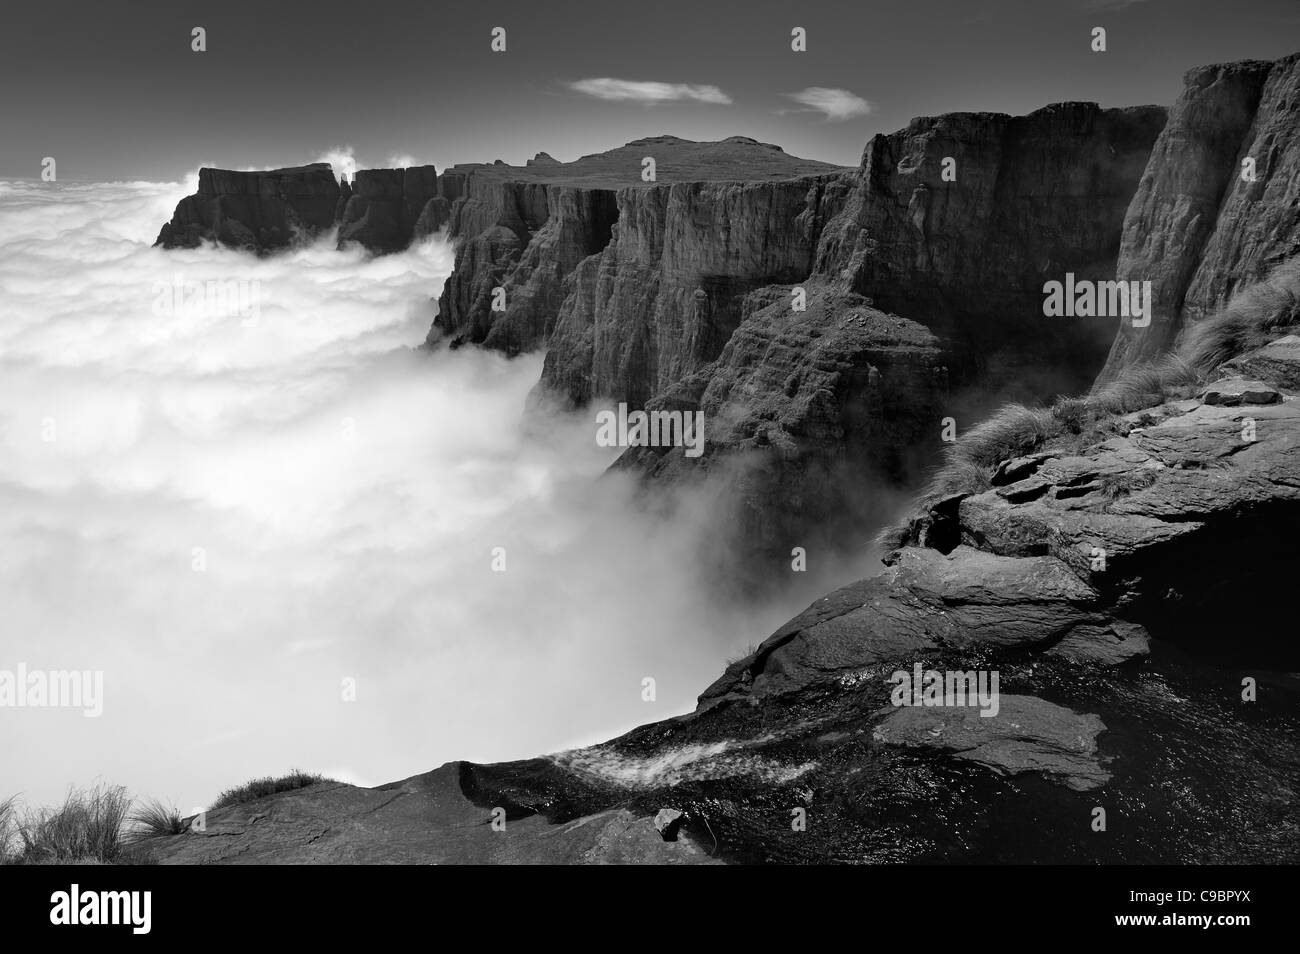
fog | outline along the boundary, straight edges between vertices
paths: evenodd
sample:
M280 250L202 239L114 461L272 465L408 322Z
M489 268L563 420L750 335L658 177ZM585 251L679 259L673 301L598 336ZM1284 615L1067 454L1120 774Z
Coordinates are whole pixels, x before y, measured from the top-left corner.
M215 248L165 252L150 245L190 183L0 184L0 668L103 670L103 715L86 719L78 709L0 708L0 797L18 792L33 806L57 800L68 786L100 780L192 810L247 778L301 767L367 786L425 771L453 758L502 761L600 741L632 726L687 711L725 663L801 608L808 599L775 592L767 604L722 606L694 565L701 525L688 501L671 523L644 514L623 478L601 475L619 451L597 445L592 413L524 423L525 399L539 377L541 356L511 360L472 349L420 351L453 252L440 237L388 258L334 250L332 236L309 248L265 258ZM209 281L240 290L225 300L171 298L169 287L209 289ZM642 698L646 677L655 679L656 699Z

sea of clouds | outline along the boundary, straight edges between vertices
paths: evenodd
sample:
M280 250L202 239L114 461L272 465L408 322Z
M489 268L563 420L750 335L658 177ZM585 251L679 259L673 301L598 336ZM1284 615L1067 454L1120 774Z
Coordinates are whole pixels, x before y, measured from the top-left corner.
M502 761L599 741L635 725L687 711L724 663L802 607L786 595L741 607L721 605L693 564L700 530L687 505L671 523L644 514L624 479L602 475L619 450L597 446L591 413L538 421L522 413L540 370L540 356L509 360L473 349L420 351L453 253L440 237L386 258L335 249L332 235L312 246L266 258L215 248L165 252L150 245L191 182L68 184L0 182L0 668L103 670L103 716L88 720L76 709L0 709L0 798L18 792L32 806L56 801L69 786L102 780L194 810L234 783L298 767L372 785L428 770L452 758ZM216 308L183 311L158 307L160 287L212 281L257 290L258 320ZM505 549L506 572L491 568L496 547ZM656 679L656 700L643 699L644 678ZM355 680L356 701L344 701L345 680Z

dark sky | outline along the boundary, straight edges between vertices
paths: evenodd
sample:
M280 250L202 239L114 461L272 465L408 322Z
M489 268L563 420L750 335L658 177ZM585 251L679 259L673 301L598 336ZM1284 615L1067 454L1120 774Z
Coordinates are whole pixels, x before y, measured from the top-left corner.
M514 0L510 2L190 2L183 0L6 3L0 40L0 178L37 177L42 156L55 156L60 179L176 178L202 164L234 167L289 165L311 160L338 146L353 146L363 165L383 165L394 153L443 166L460 161L522 161L542 149L563 161L649 135L669 133L695 140L749 135L805 157L855 165L870 134L902 127L911 117L966 109L1020 113L1060 100L1090 100L1112 105L1173 102L1187 67L1244 58L1274 58L1300 49L1300 5L1294 0L755 0L727 4L702 0ZM715 86L731 103L605 101L574 91L569 84L595 78ZM871 103L870 113L835 122L787 97L811 86L847 90ZM1088 48L1092 26L1107 27L1109 50L1099 55ZM798 25L808 30L808 53L790 52L790 29ZM509 31L506 53L490 52L490 30L499 24ZM191 27L207 28L208 52L190 52Z

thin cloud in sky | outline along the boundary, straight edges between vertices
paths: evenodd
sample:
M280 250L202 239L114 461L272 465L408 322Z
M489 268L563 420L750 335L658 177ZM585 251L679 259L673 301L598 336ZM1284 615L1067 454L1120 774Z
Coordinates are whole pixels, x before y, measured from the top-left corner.
M651 104L686 101L720 105L728 105L733 102L732 98L717 86L649 81L634 81L611 78L589 78L570 83L569 88L577 92L608 101L630 101Z
M871 110L870 103L845 89L820 87L809 87L798 92L785 95L812 111L820 112L828 121L842 121L868 114Z

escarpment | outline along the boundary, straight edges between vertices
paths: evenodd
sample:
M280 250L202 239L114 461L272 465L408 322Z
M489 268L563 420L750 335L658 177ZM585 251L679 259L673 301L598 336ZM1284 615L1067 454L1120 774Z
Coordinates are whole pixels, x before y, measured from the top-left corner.
M198 192L181 200L170 222L163 226L155 244L167 248L191 248L209 242L260 253L274 252L315 238L337 226L340 246L355 242L376 253L395 252L447 225L452 201L459 197L462 181L459 176L438 176L432 165L398 169L359 170L352 181L337 181L328 163L317 163L306 166L265 171L240 172L207 168L200 169Z
M872 299L876 306L920 322L951 344L963 366L962 377L993 393L1007 389L1038 397L1085 387L1099 369L1111 331L1086 322L1054 322L1043 319L1043 284L1072 272L1078 279L1110 279L1118 262L1120 225L1166 115L1162 107L1103 110L1090 103L1062 103L1022 116L962 113L917 120L895 134L875 136L868 145L844 210L826 229L818 250L817 271Z
M843 172L835 166L789 157L777 147L740 137L704 144L662 135L567 163L535 160L523 168L498 165L465 167L469 193L453 212L452 233L462 237L455 272L445 285L435 329L458 343L479 343L511 353L547 346L549 358L542 386L574 406L605 397L640 405L672 381L716 357L738 323L743 294L773 282L798 280L808 274L820 224L817 207L822 184ZM647 161L654 162L654 180L642 179Z
M705 455L695 462L680 448L631 448L618 464L660 482L683 483L727 465L731 492L713 512L732 532L727 545L768 568L784 568L792 548L834 546L876 527L895 503L889 489L906 485L937 447L941 421L959 405L966 416L1009 397L1042 398L1087 386L1102 363L1112 329L1085 322L1063 325L1042 318L1042 283L1071 271L1080 277L1108 278L1115 268L1120 223L1164 117L1159 107L1104 111L1090 104L1063 104L1023 117L967 113L917 121L901 132L871 140L858 171L799 185L802 197L786 191L784 216L793 223L782 240L803 266L775 285L712 278L667 239L662 252L652 239L672 230L640 205L634 218L621 217L609 249L576 269L548 351L542 386L573 404L601 397L640 406L703 411L709 432ZM675 187L670 195L704 210L695 217L709 221L715 198L704 190ZM737 247L734 226L718 244L725 253ZM726 340L712 355L706 346L721 336ZM763 209L781 206L747 185L763 199Z
M864 501L864 488L898 486L927 459L953 396L978 388L985 405L1005 396L1042 397L1087 386L1101 365L1114 328L1043 320L1042 284L1071 272L1081 278L1108 278L1116 270L1120 226L1165 115L1160 107L1104 110L1090 104L1060 104L1023 117L965 113L916 121L903 131L871 140L856 171L810 164L748 139L696 144L661 136L570 164L469 167L467 195L453 211L452 232L462 237L455 272L444 288L436 328L457 343L475 342L511 353L544 346L547 352L539 394L567 406L625 402L630 408L703 411L708 432L706 452L697 461L681 447L632 448L618 464L658 482L682 483L728 466L732 491L714 513L740 535L727 544L769 563L827 533L845 540L880 518L885 499ZM645 157L656 159L657 182L638 179Z
M1101 379L1111 381L1128 366L1157 356L1176 342L1184 330L1213 313L1239 289L1300 250L1300 53L1272 62L1251 61L1197 68L1186 74L1184 91L1172 108L1124 221L1117 278L1152 282L1153 312L1149 326L1121 325Z
M168 248L192 248L211 240L232 247L263 251L284 248L299 238L310 238L332 227L339 207L340 187L327 163L317 163L305 166L261 172L239 172L207 168L200 169L197 193L180 200L171 221L163 225L155 244Z
M340 244L355 241L376 252L395 252L407 247L412 240L431 233L444 226L449 216L450 207L446 196L441 193L435 167L427 165L402 169L359 170L349 187L350 195L339 217L339 240Z

